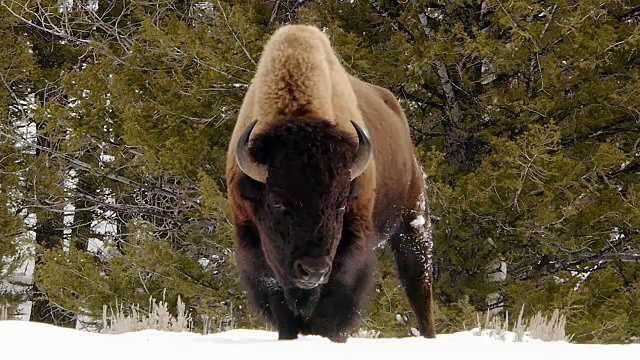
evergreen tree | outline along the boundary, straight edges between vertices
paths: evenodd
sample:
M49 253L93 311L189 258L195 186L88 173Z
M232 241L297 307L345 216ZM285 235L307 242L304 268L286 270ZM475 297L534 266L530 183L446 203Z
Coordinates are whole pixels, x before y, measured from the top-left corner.
M38 76L38 72L34 57L24 36L19 30L20 22L3 8L0 8L0 56L0 305L8 306L13 313L18 311L16 307L26 296L27 288L31 283L22 274L17 272L25 263L28 257L25 219L28 213L22 205L19 190L24 184L22 176L25 166L22 156L26 150L23 143L5 135L11 135L24 139L30 137L30 130L27 122L30 90L34 78Z

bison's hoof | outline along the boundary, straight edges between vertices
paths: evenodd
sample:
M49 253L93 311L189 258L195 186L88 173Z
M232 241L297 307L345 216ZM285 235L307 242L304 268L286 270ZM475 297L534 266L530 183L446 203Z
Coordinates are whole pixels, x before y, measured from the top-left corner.
M278 340L282 341L291 340L295 340L298 338L298 334L297 333L287 332L280 331L279 333Z
M348 336L343 334L339 335L338 335L330 337L330 341L331 341L335 343L341 343L343 344L347 342L348 338Z

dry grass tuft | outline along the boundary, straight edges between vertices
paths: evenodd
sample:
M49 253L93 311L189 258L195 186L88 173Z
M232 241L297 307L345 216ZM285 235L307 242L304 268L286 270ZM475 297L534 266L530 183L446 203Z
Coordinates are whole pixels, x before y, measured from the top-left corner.
M524 303L518 318L513 325L511 331L514 335L513 342L520 342L524 340L525 335L533 339L538 339L544 341L565 341L570 342L572 337L565 334L566 317L560 314L558 308L554 311L552 317L548 318L539 311L527 321L523 321ZM495 316L490 319L488 311L485 319L484 328L481 323L479 314L477 320L477 326L473 331L476 336L487 335L493 338L506 341L509 328L509 313L506 311L504 321L500 316Z
M111 316L107 317L107 306L103 305L103 327L100 333L118 334L149 329L162 331L179 332L191 332L193 322L191 316L187 313L185 305L178 295L177 304L177 315L174 317L168 310L167 304L164 300L157 303L152 296L149 300L149 310L147 315L140 311L139 305L130 305L130 315L125 314L124 307L116 305L117 310L115 313L111 307Z

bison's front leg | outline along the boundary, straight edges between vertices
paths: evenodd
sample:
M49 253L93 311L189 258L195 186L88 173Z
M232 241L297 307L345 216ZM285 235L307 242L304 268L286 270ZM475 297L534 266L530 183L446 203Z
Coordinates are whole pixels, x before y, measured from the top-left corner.
M361 309L365 299L370 293L374 283L373 270L375 259L374 253L369 249L361 245L366 243L364 238L359 237L350 231L345 231L334 262L334 270L330 280L322 289L322 293L312 317L307 324L307 328L301 331L326 337L335 342L342 343L346 342L349 335L355 329L359 322Z
M300 319L288 308L284 291L278 284L271 273L262 252L259 235L254 226L249 223L235 225L237 241L236 246L237 265L242 285L247 292L248 299L253 308L258 310L264 319L278 328L279 340L289 340L297 338L301 326Z
M301 326L301 319L293 313L287 305L285 293L282 288L272 285L264 286L263 281L257 278L253 281L247 281L248 296L253 305L257 308L261 310L262 316L271 324L278 328L278 340L290 340L297 339ZM269 279L270 283L274 279Z
M431 256L432 246L428 215L415 211L408 211L397 233L393 235L390 241L396 261L398 273L410 303L417 318L420 335L427 338L434 338L436 335L433 310L432 289L432 269Z
M284 293L280 291L277 291L269 295L269 305L271 309L271 313L273 314L274 321L278 329L279 340L290 340L297 339L301 324L300 323L300 319L296 316L293 313L287 306Z
M311 318L308 323L308 332L329 338L332 342L342 343L346 342L349 335L357 326L359 322L361 307L364 299L368 293L367 289L369 288L372 281L370 270L363 270L355 283L350 285L336 281L327 285ZM303 334L307 329L303 328Z

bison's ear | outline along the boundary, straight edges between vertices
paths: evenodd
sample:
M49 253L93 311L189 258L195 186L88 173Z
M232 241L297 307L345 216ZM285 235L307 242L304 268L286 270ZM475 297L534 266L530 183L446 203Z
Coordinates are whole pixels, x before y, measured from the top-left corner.
M247 200L258 200L262 198L265 185L262 183L255 180L244 174L242 174L238 181L238 186L241 197Z

